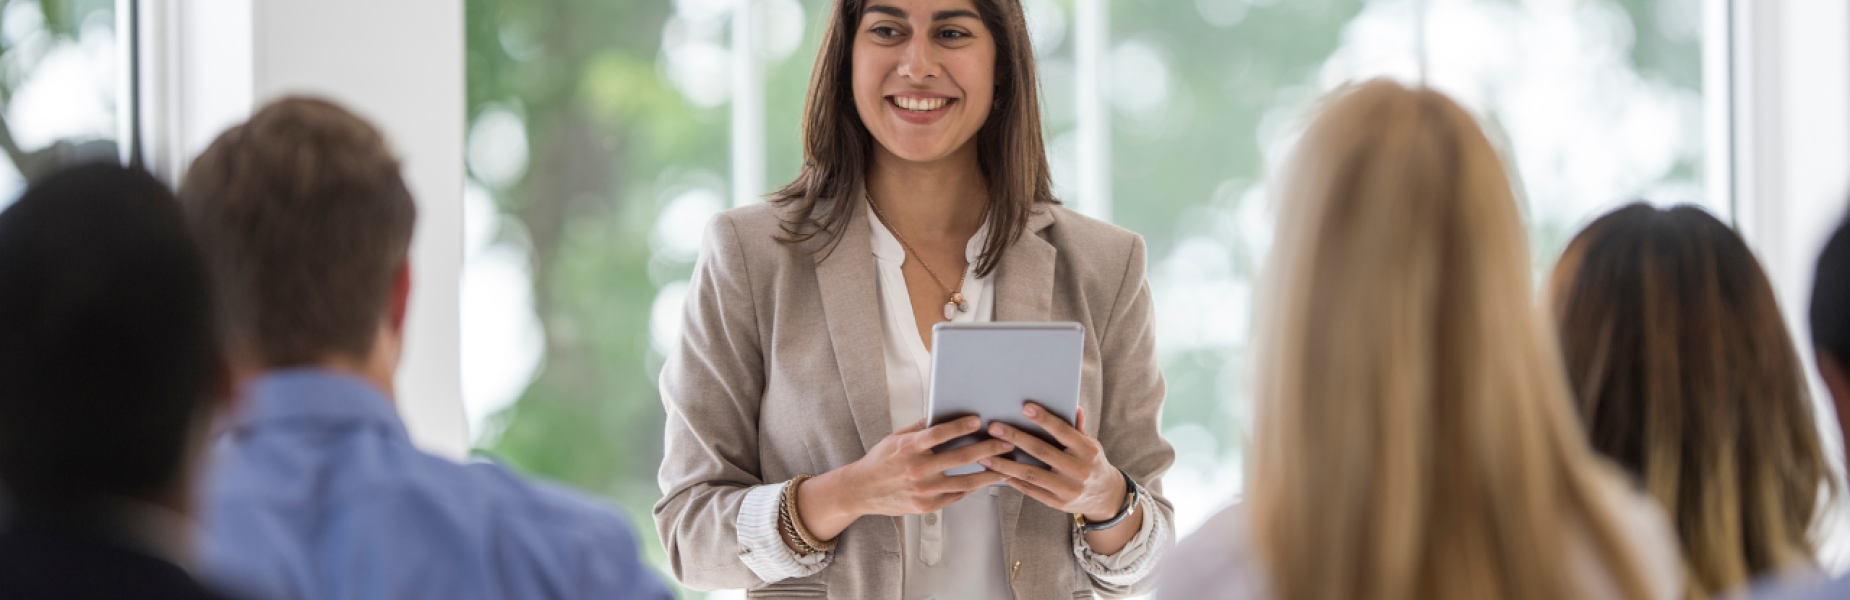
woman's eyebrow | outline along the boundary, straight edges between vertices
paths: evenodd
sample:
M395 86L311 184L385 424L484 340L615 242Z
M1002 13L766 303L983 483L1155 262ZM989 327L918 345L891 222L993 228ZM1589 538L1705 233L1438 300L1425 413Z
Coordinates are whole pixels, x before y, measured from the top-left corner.
M888 5L871 5L865 9L864 13L877 13L889 15L903 20L908 19L909 16L907 12L900 8Z
M980 15L973 11L965 9L953 9L933 13L932 21L943 21L958 18L968 18L980 20ZM903 9L889 5L880 4L868 6L863 12L867 14L877 13L887 15L904 20L909 18L909 14Z

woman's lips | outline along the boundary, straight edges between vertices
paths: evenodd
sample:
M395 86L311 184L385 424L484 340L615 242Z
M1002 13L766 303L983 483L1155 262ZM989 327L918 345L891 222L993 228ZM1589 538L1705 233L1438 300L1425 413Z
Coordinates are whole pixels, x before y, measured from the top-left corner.
M886 100L890 108L900 119L912 124L927 125L940 120L957 101L957 99L938 97L931 98L896 96L888 96Z

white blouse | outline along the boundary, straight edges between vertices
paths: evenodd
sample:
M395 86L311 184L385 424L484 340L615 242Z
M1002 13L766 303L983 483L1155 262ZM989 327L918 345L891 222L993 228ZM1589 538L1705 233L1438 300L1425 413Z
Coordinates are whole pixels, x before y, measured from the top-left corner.
M939 512L903 517L905 543L903 597L907 600L1004 600L1011 597L1007 566L1004 561L998 498L1002 485L975 492ZM897 238L870 212L871 243L876 265L886 374L892 427L894 431L922 420L926 413L932 358L918 332L902 267L909 257ZM783 543L777 531L777 503L785 485L760 486L748 493L738 518L739 541L747 551L740 555L753 572L767 582L813 575L828 565L827 554L800 557ZM1081 535L1074 534L1075 551L1085 572L1109 581L1135 582L1152 572L1157 561L1152 541L1167 528L1158 511L1147 511L1139 531L1121 552L1108 556L1093 554ZM969 310L957 313L951 321L961 323L994 321L994 273L978 279L974 270L990 231L986 222L965 247L969 266L962 289ZM1145 492L1139 502L1152 501Z

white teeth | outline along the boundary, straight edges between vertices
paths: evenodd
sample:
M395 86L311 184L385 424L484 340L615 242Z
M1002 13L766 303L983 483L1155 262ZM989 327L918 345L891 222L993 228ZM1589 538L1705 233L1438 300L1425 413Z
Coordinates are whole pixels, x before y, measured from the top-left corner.
M914 112L930 112L941 108L948 103L948 99L942 98L917 98L897 96L893 99L895 104L901 108Z

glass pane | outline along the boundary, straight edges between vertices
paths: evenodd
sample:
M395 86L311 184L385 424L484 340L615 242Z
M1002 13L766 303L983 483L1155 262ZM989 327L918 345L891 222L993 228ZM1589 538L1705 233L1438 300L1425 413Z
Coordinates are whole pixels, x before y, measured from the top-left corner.
M1120 0L1111 3L1112 46L1108 53L1115 219L1145 236L1151 248L1150 275L1157 303L1158 341L1169 389L1165 431L1178 450L1178 463L1165 480L1183 532L1190 531L1239 491L1250 398L1249 313L1258 273L1271 240L1272 217L1266 196L1267 172L1281 161L1310 102L1343 83L1383 75L1410 82L1420 80L1422 48L1413 0ZM1631 198L1701 203L1701 16L1697 0L1560 1L1428 0L1424 52L1432 83L1483 117L1516 168L1530 218L1537 269L1547 267L1573 230L1600 211Z
M633 519L643 549L658 566L664 559L650 516L661 457L664 414L655 383L665 351L678 341L679 311L705 222L728 203L730 74L727 44L729 0L657 2L466 0L468 114L465 260L462 286L464 398L476 447L530 473L562 481L612 499Z
M118 55L114 0L0 0L0 139L0 209L20 194L26 182L70 162L117 159L118 99L121 60Z

